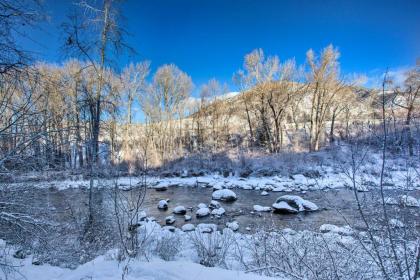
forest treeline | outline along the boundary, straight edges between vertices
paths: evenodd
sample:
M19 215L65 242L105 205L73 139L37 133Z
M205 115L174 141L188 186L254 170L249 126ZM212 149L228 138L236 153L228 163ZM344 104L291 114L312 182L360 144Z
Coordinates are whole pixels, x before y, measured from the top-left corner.
M414 155L418 149L420 93L420 64L416 65L406 72L404 84L394 84L391 78L384 80L386 91L362 87L362 78L344 76L340 71L339 50L330 44L319 52L307 51L304 65L299 65L293 60L280 61L277 56L266 56L260 48L245 55L242 68L233 74L233 81L239 90L236 94L229 93L227 86L214 79L202 86L195 86L190 76L174 64L161 65L152 74L150 61L132 63L120 70L114 67L117 54L127 46L124 42L124 30L120 27L118 9L112 1L104 1L101 7L93 7L82 1L77 7L88 12L70 14L68 19L62 26L64 36L63 49L70 59L59 65L30 61L12 40L16 23L35 24L37 19L34 14L26 13L1 19L6 31L2 33L2 52L0 67L0 165L1 170L30 169L81 169L102 164L123 164L133 171L140 166L159 166L168 162L197 153L219 153L230 149L257 150L269 153L315 151L351 136L375 134L376 119L380 118L382 94L385 94L387 119L394 146L406 147L408 155ZM20 1L12 2L4 1L16 10L24 9ZM199 97L192 97L193 88L198 88ZM7 14L7 6L3 6L3 13Z

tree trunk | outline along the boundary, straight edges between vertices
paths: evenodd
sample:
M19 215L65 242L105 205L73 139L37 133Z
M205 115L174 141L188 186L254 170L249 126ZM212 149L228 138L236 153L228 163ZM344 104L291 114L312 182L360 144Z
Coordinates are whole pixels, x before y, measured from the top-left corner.
M333 111L333 112L331 124L330 133L330 141L331 145L335 140L334 135L335 117L336 119L336 110Z

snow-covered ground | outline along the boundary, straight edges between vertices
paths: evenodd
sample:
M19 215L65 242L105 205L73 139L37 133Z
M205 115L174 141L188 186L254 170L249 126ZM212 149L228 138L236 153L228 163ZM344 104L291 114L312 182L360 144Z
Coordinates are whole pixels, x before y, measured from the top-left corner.
M146 180L150 188L189 187L211 187L216 190L219 189L231 189L235 188L277 192L307 191L316 190L323 190L352 187L352 182L346 174L330 167L331 168L323 168L322 172L319 172L319 176L296 174L288 176L282 176L254 177L242 178L238 176L234 176L224 177L216 174L196 177L170 177L166 178L148 177ZM409 169L387 171L384 182L384 189L420 190L420 174L410 167ZM374 188L379 185L380 176L376 171L377 167L369 165L362 169L363 171L356 176L357 185L357 189L361 191L367 191ZM30 183L33 187L44 188L53 187L61 190L69 188L89 187L89 180L85 180L78 178L71 180L54 180L35 182ZM115 179L121 188L127 188L140 182L140 178L134 177L120 177ZM94 183L99 187L113 187L115 183L111 180L99 180ZM10 183L9 186L17 186L28 183Z
M162 260L156 259L149 262L135 260L130 262L128 266L128 271L124 279L129 280L230 280L234 279L249 280L268 280L272 278L245 272L224 269L213 267L207 267L186 261L170 261L166 262ZM101 256L73 270L46 265L37 266L33 265L29 259L21 262L22 267L19 270L20 274L28 280L79 280L83 279L96 280L111 280L120 279L127 262L120 263L111 259L107 256Z
M8 255L7 262L13 265L18 269L18 273L10 274L8 279L47 280L77 280L81 279L102 280L120 279L124 273L125 279L158 280L204 280L222 279L267 280L272 278L253 273L264 272L281 280L292 279L300 279L289 276L294 275L303 279L313 279L311 273L317 273L323 280L336 268L349 277L341 279L357 279L352 277L361 271L372 279L380 279L378 272L379 268L373 264L364 248L369 248L369 243L366 239L366 232L360 232L347 226L341 227L329 224L323 225L317 232L307 231L295 231L288 228L274 232L268 232L262 231L255 234L248 234L236 233L229 229L225 229L221 232L215 231L216 227L210 224L201 224L193 231L184 232L179 229L169 230L152 221L145 221L140 228L139 237L142 245L139 258L120 260L118 249L111 250L107 253L79 266L74 270L45 264L37 265L32 264L34 257L30 255L21 260ZM198 264L210 256L213 268ZM408 249L412 250L415 246L415 242L407 242ZM172 247L178 248L173 255L167 255ZM330 258L334 258L336 263L330 263ZM158 257L171 259L164 261ZM0 246L6 246L3 241ZM288 269L289 265L296 266Z

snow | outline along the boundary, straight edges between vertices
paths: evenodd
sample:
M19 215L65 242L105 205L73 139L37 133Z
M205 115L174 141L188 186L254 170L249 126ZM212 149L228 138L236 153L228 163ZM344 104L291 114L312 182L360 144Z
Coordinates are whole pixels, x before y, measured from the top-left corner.
M196 212L196 216L199 217L204 217L209 215L210 213L210 209L206 207L204 208L199 208Z
M246 280L269 280L273 278L261 276L256 274L218 268L211 268L207 267L187 261L171 261L167 262L157 259L147 262L143 261L131 260L128 265L129 271L126 275L125 280L200 280L212 279L225 280L237 279ZM104 255L97 258L87 263L80 266L74 270L45 265L37 266L31 264L29 259L24 261L19 271L27 280L37 280L41 279L48 280L77 280L81 279L104 280L110 280L121 279L126 263L120 263Z
M392 197L386 197L384 198L385 204L392 205L397 205L400 203L397 201L398 200Z
M325 224L321 225L320 229L319 229L321 233L326 233L330 232L345 236L349 236L353 235L354 231L352 230L350 226L346 226L342 227L330 224Z
M266 191L262 191L260 195L262 196L266 196L270 194Z
M254 211L259 212L268 212L272 210L271 207L256 205L253 206Z
M166 209L168 208L168 204L166 200L160 200L158 204L158 208L161 209Z
M175 214L179 214L184 215L186 212L186 208L183 206L177 206L173 209L173 213Z
M197 230L201 232L202 233L209 233L216 232L217 230L217 225L215 224L210 224L202 223L197 225Z
M187 177L183 176L177 177L163 178L148 176L145 180L150 188L195 187L202 186L211 187L215 190L231 189L235 188L244 189L254 189L264 191L282 192L297 191L307 191L342 188L352 188L353 183L347 175L341 169L334 166L328 166L326 167L313 169L319 173L320 177L316 178L307 177L303 174L296 174L292 176L284 175L280 175L261 177L254 177L242 178L235 176L231 176L227 178L223 178L217 175L207 175L195 177ZM420 190L419 175L415 168L399 167L397 164L388 174L385 189ZM360 191L368 191L376 188L379 184L379 178L374 171L377 171L378 164L366 162L361 168L362 172L356 175L356 188ZM71 188L89 187L89 180L84 180L79 177L74 177L74 180L69 179L65 180L48 180L37 182L32 185L37 188L56 188L60 190ZM121 188L131 188L136 186L140 182L141 178L131 177L121 177L116 179L103 179L94 182L95 186L99 188L113 187L115 180ZM25 182L10 183L11 187L26 186ZM379 157L373 161L381 161Z
M420 201L419 201L415 198L411 196L406 195L402 195L400 198L401 203L403 206L412 207L420 207Z
M192 224L186 224L181 227L182 231L186 232L195 230L195 226Z
M165 218L165 223L168 225L175 223L176 219L175 220L174 216L169 216Z
M153 255L149 256L147 262L142 258L126 260L121 262L117 261L119 255L117 250L112 250L105 254L72 270L53 266L46 264L36 266L31 264L32 260L32 255L22 260L12 259L15 265L19 266L19 272L29 280L45 279L46 280L95 279L99 280L120 279L123 272L127 267L125 279L138 279L143 280L166 279L171 280L200 279L245 279L266 280L271 279L292 280L281 275L276 278L267 278L251 273L245 273L243 269L259 268L254 266L252 258L253 254L252 247L246 246L251 244L259 246L263 246L260 242L256 243L247 243L252 241L253 235L231 232L239 229L238 222L234 221L225 225L230 229L224 229L222 233L217 231L217 225L203 223L194 228L193 224L186 224L180 230L170 226L160 227L156 222L143 222L140 228L142 233L151 240L164 236L174 236L179 240L178 244L182 244L182 248L173 261L164 261ZM269 246L281 241L283 245L292 244L299 252L303 249L308 248L305 239L316 243L317 252L323 253L314 257L321 259L327 257L327 251L321 251L326 241L329 249L346 259L350 256L362 260L369 257L358 245L360 241L352 236L352 230L348 227L343 227L327 224L320 227L323 236L316 232L306 231L295 231L289 228L263 235L268 238ZM234 258L236 248L227 251L228 256L222 265L230 270L226 270L219 267L209 268L199 265L196 250L191 239L201 237L210 242L216 241L216 235L220 238L230 237L228 244L238 244L232 245L242 249L243 257L249 268L241 266L239 260ZM248 225L245 230L252 230ZM396 222L396 226L402 226ZM293 254L287 257L293 258ZM413 243L414 249L417 244ZM353 249L349 253L349 248Z
M231 190L227 189L222 189L224 190L218 190L213 192L212 197L213 199L218 200L232 201L237 199L237 197L235 193Z
M319 209L317 205L314 203L304 199L299 196L293 195L283 195L276 200L276 203L285 202L290 206L301 212L302 211L315 211Z
M222 208L218 208L211 211L211 214L214 215L220 216L224 214L226 213L224 212L226 212L224 208L220 207Z
M294 213L298 213L298 210L290 206L287 202L283 201L279 201L281 202L275 203L271 206L274 208L275 212L281 212Z
M189 221L193 218L189 215L184 215L184 219L185 221Z
M415 197L407 195L402 195L397 198L391 197L385 197L385 203L389 205L399 205L407 207L420 207L420 200L417 200Z
M203 203L201 203L199 204L198 205L199 210L201 208L207 208L207 205Z
M161 228L165 231L175 232L176 231L176 227L167 225L165 226L164 226Z
M392 228L404 228L405 226L403 222L397 219L391 219L390 218L389 223Z
M234 221L232 222L230 222L226 223L226 226L233 231L237 231L239 229L239 225L238 222Z
M212 200L210 203L209 207L215 209L220 208L221 206L221 205L218 201Z

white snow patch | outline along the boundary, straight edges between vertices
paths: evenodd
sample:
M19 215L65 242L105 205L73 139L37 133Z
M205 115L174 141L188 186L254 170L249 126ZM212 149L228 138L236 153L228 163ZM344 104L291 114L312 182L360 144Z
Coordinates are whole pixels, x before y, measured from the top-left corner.
M239 225L238 222L234 221L232 222L228 222L227 221L226 226L233 231L237 231L239 229Z
M258 205L254 205L253 207L254 211L259 212L268 212L272 210L271 207Z

